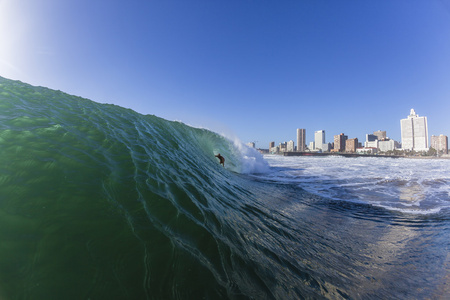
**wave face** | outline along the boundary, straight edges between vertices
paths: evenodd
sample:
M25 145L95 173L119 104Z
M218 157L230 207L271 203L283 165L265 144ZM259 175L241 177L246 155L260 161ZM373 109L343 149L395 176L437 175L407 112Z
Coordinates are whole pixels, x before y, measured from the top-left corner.
M449 292L449 259L450 221L443 209L439 214L405 214L365 204L337 200L304 190L297 181L285 182L284 176L290 176L290 167L286 166L281 177L279 168L270 167L266 175L246 174L267 171L267 163L252 150L207 130L194 128L112 105L100 104L60 92L0 78L0 299L346 299L403 299L444 298ZM220 152L227 159L223 168L214 155Z
M235 200L246 197L246 191L237 185L238 173L261 171L267 166L259 155L207 130L193 128L178 122L170 122L151 115L143 116L133 111L112 105L100 104L64 93L4 79L0 79L0 168L0 200L1 238L7 245L1 248L2 271L0 293L7 296L22 291L24 298L66 298L68 291L77 299L100 296L121 296L132 299L153 298L182 298L187 295L199 299L203 297L223 298L236 289L230 286L225 259L232 263L230 246L221 237L230 217L226 212L231 207L243 205ZM225 169L220 165L214 155L220 152L226 159Z

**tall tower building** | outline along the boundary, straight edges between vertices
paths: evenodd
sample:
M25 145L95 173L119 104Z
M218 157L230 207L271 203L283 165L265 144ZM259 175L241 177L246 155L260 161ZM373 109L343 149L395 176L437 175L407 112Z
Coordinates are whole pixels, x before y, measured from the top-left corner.
M323 130L318 130L320 131L315 131L315 149L318 149L322 150L323 146L324 143L325 145L325 131Z
M401 119L401 131L402 149L414 150L419 151L428 151L428 138L427 117L420 117L415 113L414 109L411 109L410 114L406 119Z
M306 130L304 129L297 129L297 151L302 152L304 152L305 151L306 143L305 139L306 133L305 134Z
M334 138L334 149L338 151L339 152L344 152L345 150L346 145L346 141L348 138L348 136L347 136L342 133L339 135L335 135Z

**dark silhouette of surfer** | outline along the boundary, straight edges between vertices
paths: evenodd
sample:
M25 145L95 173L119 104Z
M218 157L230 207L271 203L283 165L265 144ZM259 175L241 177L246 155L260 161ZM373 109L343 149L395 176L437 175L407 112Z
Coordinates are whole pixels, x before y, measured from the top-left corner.
M218 158L219 158L220 164L222 164L224 167L225 158L224 157L220 155L220 153L216 155L214 156Z

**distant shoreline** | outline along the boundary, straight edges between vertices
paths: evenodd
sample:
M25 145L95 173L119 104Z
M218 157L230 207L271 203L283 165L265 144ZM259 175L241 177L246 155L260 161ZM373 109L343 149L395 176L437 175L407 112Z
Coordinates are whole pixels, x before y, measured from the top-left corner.
M326 153L320 152L284 152L280 155L287 156L334 156L355 157L381 157L400 158L404 158L404 156L390 155L381 155L367 154L351 153L331 152L324 152Z
M285 152L281 153L276 153L273 155L288 156L324 156L332 156L355 157L366 157L389 158L400 158L423 159L450 159L450 156L441 157L429 156L413 156L391 155L376 155L370 154L348 153L331 153L325 152L327 153L311 152ZM271 154L269 153L262 153L265 154Z

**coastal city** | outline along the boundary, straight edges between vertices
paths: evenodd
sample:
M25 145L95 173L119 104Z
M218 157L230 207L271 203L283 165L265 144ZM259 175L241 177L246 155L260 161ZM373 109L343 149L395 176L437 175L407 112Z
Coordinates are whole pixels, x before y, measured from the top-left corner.
M428 133L427 117L418 115L412 108L409 115L404 119L400 119L401 131L401 142L391 139L387 136L386 131L379 130L366 134L365 141L361 141L356 137L351 139L343 133L334 136L334 143L325 143L325 130L319 130L314 132L314 140L306 144L306 129L297 128L297 141L296 146L293 140L283 142L276 146L274 142L270 142L269 149L256 149L263 154L280 154L288 156L307 155L330 155L334 154L347 155L378 155L401 156L423 156L448 158L448 137L442 134L438 135L432 135L429 140ZM255 142L247 143L247 146L255 148Z

